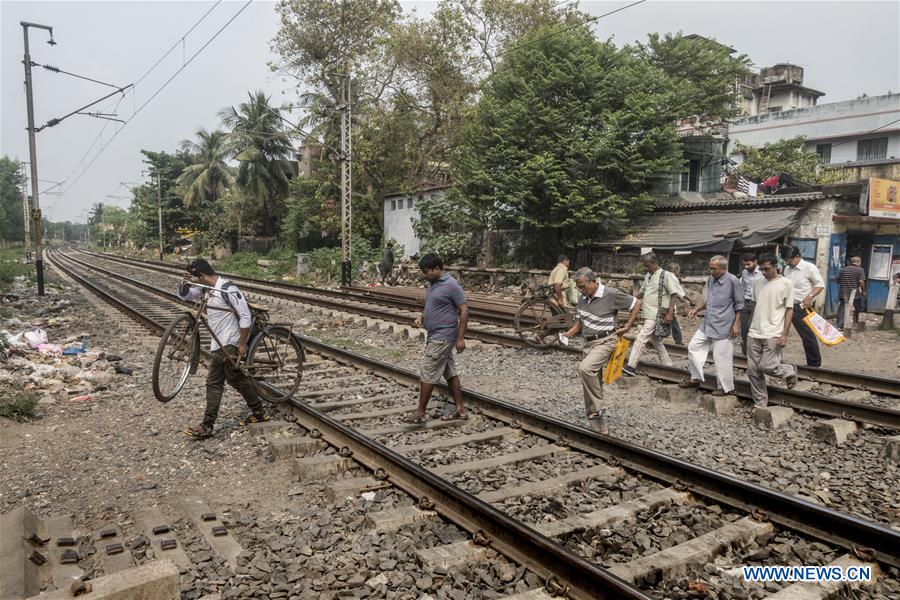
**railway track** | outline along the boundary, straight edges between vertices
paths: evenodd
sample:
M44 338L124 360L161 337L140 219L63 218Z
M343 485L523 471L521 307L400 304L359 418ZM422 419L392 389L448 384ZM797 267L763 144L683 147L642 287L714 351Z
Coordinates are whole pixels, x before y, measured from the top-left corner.
M305 447L313 455L295 459L296 468L308 477L318 474L338 475L329 488L329 496L340 499L392 485L416 500L388 513L367 516L373 528L411 527L425 519L444 518L474 539L420 551L422 569L446 572L462 563L483 560L489 547L539 576L546 586L515 596L519 598L546 598L563 590L571 598L640 598L669 594L684 584L685 573L712 589L723 584L707 568L717 560L754 561L748 556L770 556L768 545L774 540L798 544L813 538L829 547L829 560L842 565L861 563L868 557L895 569L900 563L900 533L883 526L581 428L472 391L463 392L473 415L468 421L432 421L422 429L397 423L413 404L417 374L304 337L305 349L319 358L288 407L299 426L295 437L272 439L273 450ZM52 253L47 259L110 304L157 332L184 306L175 295ZM799 588L786 587L777 598L794 598ZM680 526L681 538L663 534ZM702 524L685 531L685 521ZM347 476L361 468L370 474ZM897 591L894 579L884 584Z
M886 378L800 366L801 376L826 389L824 392L770 387L770 403L818 415L864 423L892 430L900 430L900 410L893 407L895 397L900 396L900 382ZM235 280L248 292L358 314L376 319L411 325L422 308L419 300L388 299L390 306L372 305L385 299L375 292L360 292L356 290L324 290L275 282L265 282L236 276L226 275ZM661 382L678 383L688 376L686 369L640 361L639 372ZM467 336L485 342L522 348L523 344L517 335L491 328L469 327ZM92 257L174 276L180 274L177 266L162 263L135 260L107 254L83 253ZM858 389L871 397L864 401L842 398L840 390L827 389L843 381L845 386ZM751 399L749 382L743 378L735 381L737 397ZM715 377L710 374L701 389L712 391L715 387ZM580 355L580 349L556 347L555 351Z

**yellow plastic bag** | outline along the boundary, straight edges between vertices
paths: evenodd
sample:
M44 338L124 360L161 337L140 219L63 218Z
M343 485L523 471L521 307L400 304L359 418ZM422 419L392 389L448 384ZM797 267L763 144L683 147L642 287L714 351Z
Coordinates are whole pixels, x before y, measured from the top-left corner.
M612 355L603 372L603 384L611 384L621 376L630 343L626 338L622 337L618 341L613 351Z
M803 320L821 342L828 346L834 346L846 341L846 339L839 330L823 317L815 312L807 309L807 313Z

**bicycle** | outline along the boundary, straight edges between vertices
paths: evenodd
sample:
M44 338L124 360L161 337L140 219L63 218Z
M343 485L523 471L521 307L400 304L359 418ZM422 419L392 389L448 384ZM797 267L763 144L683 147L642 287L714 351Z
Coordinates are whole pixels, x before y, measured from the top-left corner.
M567 330L574 324L574 313L559 305L555 300L553 286L546 284L539 284L527 289L514 318L515 330L526 345L537 348L547 348L559 343L558 334Z
M304 351L290 324L269 323L268 307L250 303L252 320L251 332L246 355L239 360L230 356L225 357L230 366L246 374L257 393L265 400L275 403L284 401L295 393L301 381L304 358ZM205 330L219 346L224 346L209 327L205 310L229 310L222 308L207 306L211 292L221 290L200 284L190 285L207 290L197 302L195 313L187 312L179 315L168 325L161 338L155 355L152 382L154 394L160 402L168 402L176 397L186 383L189 376L196 373L202 353L208 353L201 349L201 330Z

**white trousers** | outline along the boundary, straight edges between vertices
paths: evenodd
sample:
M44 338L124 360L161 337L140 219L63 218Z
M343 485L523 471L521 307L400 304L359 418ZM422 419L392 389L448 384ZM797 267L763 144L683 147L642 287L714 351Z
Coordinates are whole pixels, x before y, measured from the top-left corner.
M651 345L656 351L662 364L669 367L674 366L665 346L663 340L654 335L656 320L647 319L642 324L633 343L628 362L628 366L632 368L636 367L647 345Z
M716 340L707 337L702 330L697 330L688 345L689 367L692 379L704 381L704 366L710 350L712 350L719 388L726 392L734 391L733 354L734 350L732 338Z

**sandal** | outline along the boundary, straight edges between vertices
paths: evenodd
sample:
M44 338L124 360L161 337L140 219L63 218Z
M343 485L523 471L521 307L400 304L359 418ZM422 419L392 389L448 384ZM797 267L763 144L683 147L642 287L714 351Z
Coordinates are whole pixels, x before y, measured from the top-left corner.
M442 421L467 420L468 418L468 413L460 413L459 411L455 411L444 415L441 418Z
M413 425L417 425L424 426L427 422L426 417L422 416L421 417L414 415L410 415L403 418L403 422L407 424Z
M264 413L254 414L240 421L240 426L246 426L252 423L258 423L271 421L271 417Z
M190 427L184 430L185 434L196 439L205 439L211 437L213 434L213 428L208 427L203 424L198 425L200 426Z

